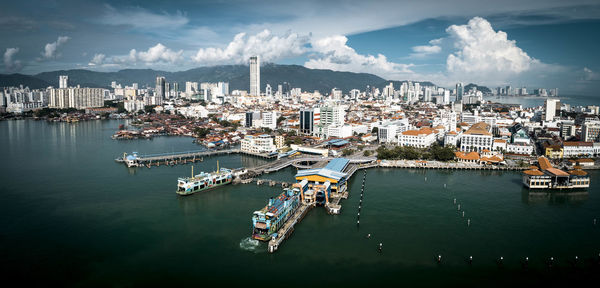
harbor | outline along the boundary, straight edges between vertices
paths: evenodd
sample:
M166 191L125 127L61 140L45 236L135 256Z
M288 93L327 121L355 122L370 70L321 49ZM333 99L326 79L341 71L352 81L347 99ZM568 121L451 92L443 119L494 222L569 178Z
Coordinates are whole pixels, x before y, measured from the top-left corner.
M547 178L551 180L550 176L540 176L537 167L505 166L485 165L472 163L427 161L417 160L378 160L374 157L340 158L306 155L297 155L293 157L284 157L253 167L242 167L229 170L233 177L232 184L250 184L255 182L257 186L266 185L273 187L280 187L285 191L282 195L290 191L295 206L287 213L282 216L278 216L279 210L275 209L275 214L263 215L263 220L269 220L259 226L270 231L260 240L268 242L267 251L273 253L280 249L285 240L289 238L307 214L315 207L322 207L329 215L336 215L342 213L342 199L348 199L350 194L347 183L357 171L372 168L399 168L410 169L504 171L523 171L523 186L530 187L528 178ZM191 151L175 153L140 155L134 152L135 162L140 165L129 165L130 155L125 155L116 162L124 163L129 167L145 166L162 161L172 161L171 165L193 163L206 157L221 155L240 154L240 150L201 151ZM568 173L551 167L543 157L538 160L543 171L549 171L560 174L559 176L571 175L577 179L575 183L577 188L589 188L589 178L581 178L588 174L578 166L573 171ZM290 167L296 169L295 182L262 178L264 174L274 173ZM270 220L277 221L275 228L270 228ZM365 187L363 183L361 190L361 205ZM360 222L360 204L357 221L357 227ZM264 209L271 209L272 199ZM545 188L562 189L566 187L559 187L549 186ZM252 220L257 230L256 220ZM587 186L581 186L584 180ZM535 193L531 196L540 196ZM582 192L577 192L580 197Z
M538 286L541 278L551 281L561 275L576 277L596 276L600 236L600 198L596 197L595 187L600 181L598 170L588 170L592 185L585 194L580 191L529 190L522 184L522 171L409 168L367 168L367 180L360 213L360 227L356 226L364 171L358 169L347 183L348 199L341 199L341 214L331 216L324 207L316 206L309 210L287 239L282 241L275 254L268 254L268 242L246 244L251 232L250 215L266 204L268 199L282 192L282 187L265 182L257 186L256 179L266 179L293 184L297 170L292 166L257 177L250 183L225 185L214 190L183 197L175 195L178 177L189 176L192 164L196 175L200 171L215 171L217 159L221 167L252 169L277 161L241 154L206 156L202 162L148 169L143 167L131 168L113 161L125 151L150 154L168 151L193 151L197 145L182 137L157 137L150 141L114 141L109 138L121 121L83 121L75 125L42 121L19 121L3 122L6 137L1 138L8 150L5 161L11 165L35 162L20 169L4 167L1 205L4 212L3 237L5 272L21 277L29 275L20 271L42 275L47 283L58 283L62 286L109 286L117 280L151 287L157 277L172 277L172 285L191 286L206 280L207 275L225 280L226 284L247 285L247 279L265 274L265 267L285 267L293 271L302 271L308 267L328 273L315 273L302 281L302 285L376 285L441 286L455 284L497 282L506 286L515 281ZM272 281L285 282L290 274L274 273ZM521 261L529 256L528 271L522 268ZM545 262L554 256L554 266L550 270ZM495 261L504 256L502 268ZM474 258L471 265L466 261L471 254ZM452 203L455 197L462 210ZM40 132L48 137L34 138ZM382 253L376 249L383 242ZM442 254L441 264L435 259ZM44 263L43 267L31 263Z

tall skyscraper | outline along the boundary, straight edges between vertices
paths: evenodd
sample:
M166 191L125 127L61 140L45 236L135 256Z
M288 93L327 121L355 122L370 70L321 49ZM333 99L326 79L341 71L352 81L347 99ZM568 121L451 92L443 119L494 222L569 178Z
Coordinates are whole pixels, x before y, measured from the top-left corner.
M556 111L560 109L560 101L557 99L547 99L545 103L544 117L544 121L552 121L553 119L556 115Z
M308 134L308 135L312 134L314 127L315 122L314 117L314 109L303 109L305 110L300 110L300 126L299 133L304 134Z
M68 88L68 76L64 75L60 75L59 78L59 88Z
M156 86L155 90L156 92L156 96L160 97L161 99L164 98L165 94L165 77L159 76L156 79Z
M251 57L250 58L250 95L256 96L260 96L260 61L258 56L253 56Z
M464 93L464 87L462 82L460 82L456 84L456 102L462 102L463 97Z

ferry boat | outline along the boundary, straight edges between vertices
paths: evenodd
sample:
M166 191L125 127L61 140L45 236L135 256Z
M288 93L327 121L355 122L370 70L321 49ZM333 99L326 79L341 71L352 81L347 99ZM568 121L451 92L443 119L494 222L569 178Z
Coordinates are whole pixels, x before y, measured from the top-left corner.
M283 226L286 221L294 212L299 207L300 190L296 188L292 189L286 188L278 197L269 199L267 206L260 210L253 213L252 221L253 227L252 238L262 241L269 241L271 238L276 236L276 232Z
M233 174L232 170L225 168L217 168L217 171L209 173L201 172L200 174L194 175L192 165L192 176L184 178L178 178L178 185L176 193L180 195L189 195L198 192L214 188L228 184L232 183L233 178Z

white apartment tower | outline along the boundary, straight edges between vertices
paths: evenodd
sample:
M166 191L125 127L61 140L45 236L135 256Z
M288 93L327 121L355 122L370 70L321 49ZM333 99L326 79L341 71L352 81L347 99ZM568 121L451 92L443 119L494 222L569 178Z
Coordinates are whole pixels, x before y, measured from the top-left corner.
M258 56L253 56L251 57L250 58L250 95L256 96L260 96L260 61Z
M561 107L560 106L560 101L557 99L547 99L545 103L544 120L545 121L553 121L553 119L556 115L557 108Z
M63 89L64 88L68 88L68 76L66 75L60 75L59 78L59 88Z

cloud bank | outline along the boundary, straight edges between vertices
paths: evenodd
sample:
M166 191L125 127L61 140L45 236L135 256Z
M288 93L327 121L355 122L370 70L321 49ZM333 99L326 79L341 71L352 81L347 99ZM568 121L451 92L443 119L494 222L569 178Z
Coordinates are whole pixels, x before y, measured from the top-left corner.
M21 49L17 48L7 48L3 56L4 63L5 69L8 72L16 72L20 71L23 67L23 66L20 60L15 60L14 57L19 51Z
M70 37L66 36L59 36L57 40L51 43L47 43L44 48L44 50L41 54L44 60L45 59L54 59L60 57L61 55L59 52L59 48L63 45L68 41L70 40Z

